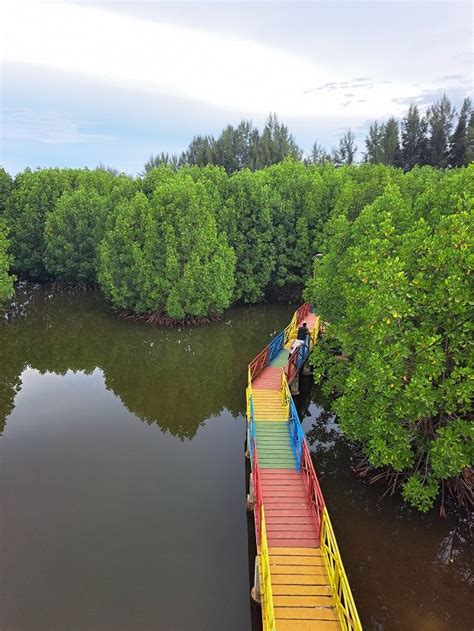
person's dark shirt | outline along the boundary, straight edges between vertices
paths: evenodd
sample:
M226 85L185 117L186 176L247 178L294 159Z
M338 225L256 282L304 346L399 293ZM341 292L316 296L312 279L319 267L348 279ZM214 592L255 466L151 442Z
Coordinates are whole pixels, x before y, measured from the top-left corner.
M301 326L298 328L297 339L300 340L305 341L308 334L308 330L307 327Z

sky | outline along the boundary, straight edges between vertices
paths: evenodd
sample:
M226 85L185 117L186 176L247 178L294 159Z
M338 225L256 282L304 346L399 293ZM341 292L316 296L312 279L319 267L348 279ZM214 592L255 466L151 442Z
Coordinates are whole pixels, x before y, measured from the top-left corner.
M132 174L140 172L151 153L183 151L196 134L218 134L223 127L248 118L261 128L270 112L276 112L305 151L309 151L315 140L329 150L346 130L352 127L361 150L369 123L392 116L403 117L411 101L424 108L446 93L457 106L473 91L473 6L472 2L409 0L281 2L154 2L59 0L0 0L0 121L0 164L13 175L26 167L65 166L73 167L107 165Z

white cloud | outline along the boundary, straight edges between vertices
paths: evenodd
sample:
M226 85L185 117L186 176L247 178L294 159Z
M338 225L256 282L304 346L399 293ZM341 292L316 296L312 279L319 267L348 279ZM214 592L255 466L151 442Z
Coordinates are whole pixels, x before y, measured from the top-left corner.
M350 58L342 71L267 45L200 29L153 22L108 11L94 6L42 1L24 3L16 1L2 4L3 62L30 64L69 73L75 73L111 84L189 99L250 116L276 111L283 117L326 117L338 115L348 121L361 116L368 118L400 113L404 108L393 100L401 94L408 97L421 89L407 84L376 82L369 88L356 88L357 98L346 98L347 88L328 90L315 88L330 83L345 84L362 73L350 66ZM426 83L423 88L428 89L436 87Z
M70 119L61 113L55 112L35 113L29 108L4 108L2 112L2 123L1 138L7 140L40 142L50 144L70 144L94 142L104 142L113 138L104 134L98 134L85 131L88 122Z

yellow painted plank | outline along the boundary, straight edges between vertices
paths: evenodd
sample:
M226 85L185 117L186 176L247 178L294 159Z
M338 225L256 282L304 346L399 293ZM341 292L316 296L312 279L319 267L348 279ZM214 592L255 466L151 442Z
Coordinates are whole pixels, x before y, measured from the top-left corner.
M270 560L270 567L272 576L278 574L295 575L299 575L316 576L321 575L325 576L326 574L325 568L322 566L302 566L280 565L275 565Z
M298 556L302 555L309 556L321 557L321 550L318 548L291 547L270 547L269 552L270 556L275 555L283 555Z
M274 564L287 567L292 566L307 566L318 567L323 565L323 561L322 557L300 556L290 556L270 555L270 564L273 565Z
M273 594L273 598L274 606L279 607L333 607L333 601L332 596L328 595L277 595Z
M300 620L278 620L277 625L277 631L339 631L341 628L339 622L326 620L313 621L313 620L304 621Z
M332 597L331 590L328 585L301 585L273 584L272 589L273 597L278 596L328 596Z
M293 574L273 574L272 572L271 579L272 585L310 585L327 586L327 580L326 576L322 574L316 575L305 575L301 574L297 575Z
M335 608L323 607L275 607L274 609L277 622L277 629L278 627L278 619L307 620L329 620L338 621L338 617Z

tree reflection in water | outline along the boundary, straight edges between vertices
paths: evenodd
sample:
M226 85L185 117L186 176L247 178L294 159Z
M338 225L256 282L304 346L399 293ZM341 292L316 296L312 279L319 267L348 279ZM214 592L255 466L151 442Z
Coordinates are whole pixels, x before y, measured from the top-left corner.
M69 370L91 374L97 367L103 371L106 385L132 413L148 424L157 424L161 429L181 438L191 439L206 419L226 409L235 417L245 412L244 390L247 363L269 340L268 329L276 327L277 331L287 325L293 306L261 306L243 309L235 308L226 312L222 321L205 327L175 329L153 328L147 325L120 320L112 315L98 292L83 294L53 293L49 288L23 285L16 295L17 313L10 322L0 323L0 432L13 408L15 396L21 388L21 374L29 366L43 374L50 371L62 376Z

